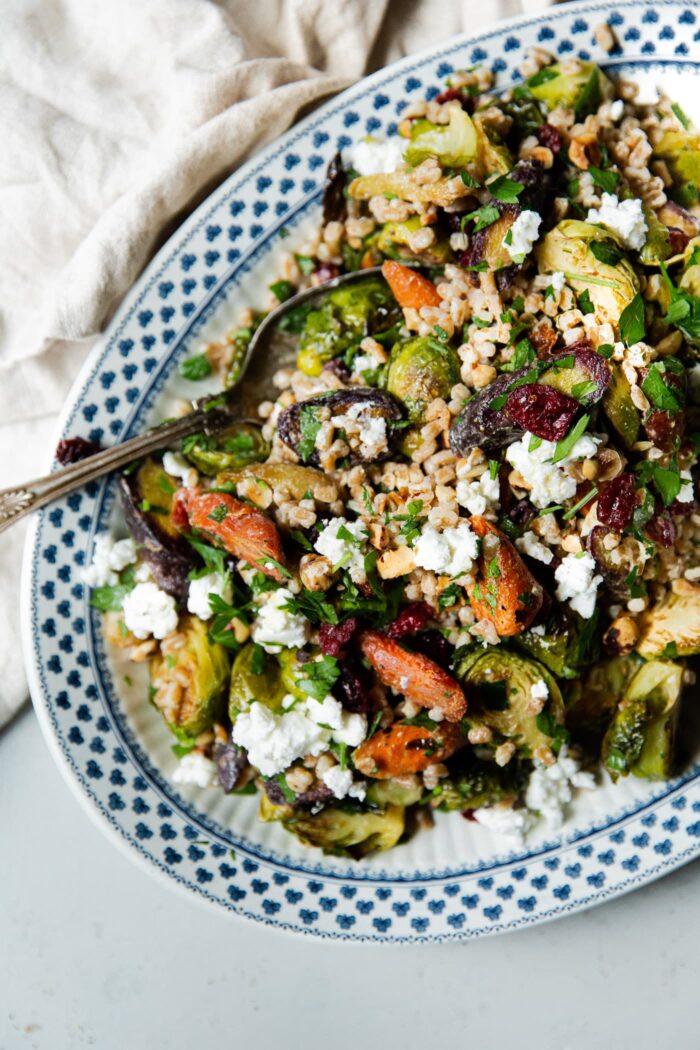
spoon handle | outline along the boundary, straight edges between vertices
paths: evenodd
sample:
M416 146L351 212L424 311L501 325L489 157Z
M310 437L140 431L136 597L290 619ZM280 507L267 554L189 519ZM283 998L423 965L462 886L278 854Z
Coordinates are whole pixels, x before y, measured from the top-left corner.
M38 479L0 491L0 533L29 513L89 482L128 464L179 439L199 431L211 433L232 422L233 416L224 410L215 409L210 411L199 409L183 417L166 423Z

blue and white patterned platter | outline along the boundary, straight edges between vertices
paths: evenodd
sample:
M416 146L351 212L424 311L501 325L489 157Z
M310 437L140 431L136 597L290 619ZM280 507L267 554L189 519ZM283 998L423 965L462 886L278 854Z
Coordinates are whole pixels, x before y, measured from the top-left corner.
M700 754L679 779L667 784L625 783L582 794L558 838L543 832L519 850L456 814L438 815L436 827L391 852L358 864L305 849L276 825L260 825L255 818L255 800L174 786L170 739L156 712L146 703L143 679L127 688L118 658L107 652L80 578L80 567L90 562L95 535L119 520L113 480L93 484L41 512L34 523L26 550L22 612L27 663L35 708L54 756L89 813L133 856L168 881L230 912L284 929L329 938L399 942L457 939L508 930L581 909L646 882L700 854ZM131 436L167 412L172 397L196 392L177 375L177 364L203 343L224 333L243 304L260 302L282 247L292 246L317 219L324 171L333 153L368 133L391 132L407 100L434 96L450 71L481 62L495 69L500 86L510 85L527 48L538 43L558 55L589 57L640 79L649 91L660 81L693 114L700 68L700 6L694 3L584 2L510 21L476 37L460 37L380 72L328 103L224 182L167 243L131 292L78 379L62 421L63 436L80 434L106 444ZM607 56L595 45L594 28L606 20L614 27L620 46Z

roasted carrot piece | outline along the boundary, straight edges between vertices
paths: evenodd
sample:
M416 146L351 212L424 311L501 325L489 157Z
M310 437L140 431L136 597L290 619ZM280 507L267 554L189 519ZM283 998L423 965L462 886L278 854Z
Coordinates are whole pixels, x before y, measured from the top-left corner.
M274 523L261 512L227 494L208 492L197 489L181 489L174 498L185 510L191 526L200 530L237 558L259 568L266 575L280 581L284 578L277 564L284 564L284 554L279 533Z
M412 269L392 260L383 262L382 273L399 305L403 308L413 308L417 310L425 306L438 307L441 301L440 295L432 282Z
M359 746L353 753L353 762L358 771L365 775L380 779L407 775L421 772L430 766L447 759L468 741L458 725L446 722L439 723L434 729L397 722L387 728L379 731Z
M463 690L455 680L437 664L422 654L408 652L395 641L380 632L365 631L360 638L361 650L376 672L381 681L403 695L414 703L427 708L440 708L446 721L459 722L466 712L467 703Z
M477 618L489 620L494 625L499 636L504 637L518 635L528 627L540 610L543 599L542 589L525 565L513 544L488 520L478 515L470 518L473 531L484 540L491 536L491 541L483 542L479 563L479 570L476 580L467 588L471 604Z

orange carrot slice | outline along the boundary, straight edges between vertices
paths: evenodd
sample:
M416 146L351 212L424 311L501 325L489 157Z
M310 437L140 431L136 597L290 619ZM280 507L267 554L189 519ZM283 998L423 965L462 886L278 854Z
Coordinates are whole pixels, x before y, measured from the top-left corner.
M389 259L382 264L382 273L399 305L403 308L413 308L418 310L425 306L438 307L441 301L440 295L432 282L412 269Z

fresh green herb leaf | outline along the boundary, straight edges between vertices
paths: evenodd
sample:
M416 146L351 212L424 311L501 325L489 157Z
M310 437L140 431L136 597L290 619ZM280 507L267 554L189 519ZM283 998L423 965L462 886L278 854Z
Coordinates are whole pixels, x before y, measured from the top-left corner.
M453 606L459 599L460 593L460 589L456 583L450 583L440 594L438 600L439 608L444 609Z
M312 257L305 255L295 254L296 261L302 273L307 276L313 272L315 268L315 261Z
M593 240L589 243L591 252L596 259L606 265L615 266L620 262L623 256L621 251L611 242Z
M464 185L469 188L478 188L480 184L470 173L463 169L460 173L460 177Z
M314 548L305 535L299 529L293 529L290 534L292 538L298 544L306 551L313 551Z
M502 175L487 184L487 189L492 197L504 203L512 204L516 204L519 196L524 191L524 185L510 178L506 175Z
M303 615L311 622L316 625L323 623L338 624L339 618L334 606L326 597L325 592L313 592L304 587L299 594L293 595L286 602L284 608L294 613Z
M303 665L306 676L298 681L299 688L305 693L320 702L330 693L333 686L341 674L340 666L337 658L329 655L324 655L321 659L309 662Z
M273 557L269 555L257 560L257 564L263 569L273 567L284 577L288 579L292 579L292 573L283 564Z
M625 579L625 582L629 588L630 596L633 598L638 598L645 597L647 593L646 586L638 580L638 569L635 565Z
M250 665L250 669L253 675L260 675L264 672L267 658L265 651L262 646L261 646L254 642Z
M223 577L226 571L225 559L226 555L224 551L216 548L196 537L188 534L185 538L205 562L205 570L195 570L195 574L190 574L190 578L195 578L196 575L202 575L206 572L214 572Z
M474 232L478 232L483 229L493 224L500 216L500 212L498 208L492 205L486 205L481 208L469 214L466 219L475 219Z
M604 171L593 165L589 165L588 171L592 178L594 183L610 194L614 194L620 178L618 173L610 170Z
M689 119L682 109L679 104L674 102L672 103L670 108L685 130L687 130L690 126L690 121Z
M317 407L314 406L302 405L299 419L301 439L298 446L298 453L303 463L307 463L314 451L316 439L322 424L319 416Z
M576 423L565 437L557 442L554 454L551 461L554 465L567 457L570 453L578 440L584 433L590 421L590 415L584 414Z
M595 486L562 516L563 520L568 520L572 517L595 497L598 493L598 488Z
M193 381L198 381L208 377L212 371L212 367L206 354L201 354L192 356L181 363L179 367L180 374L186 379Z
M592 380L587 380L574 384L571 390L571 396L577 400L584 401L590 394L595 392L597 388L596 382Z
M589 291L586 289L578 295L578 306L582 313L582 314L587 315L595 312L595 307L591 300Z
M217 523L221 523L228 517L228 509L224 503L220 503L208 516L208 520L211 520Z
M597 353L607 359L611 359L614 353L614 346L611 344L600 344L597 348Z
M662 651L662 656L666 658L673 659L678 658L678 649L676 641L672 641L667 643Z
M529 78L526 82L527 87L530 88L538 86L558 77L559 73L551 67L544 67Z
M621 337L627 346L633 345L643 340L646 334L645 321L645 304L640 292L638 292L622 312L619 323Z
M676 414L682 406L674 390L664 382L660 366L654 363L650 367L641 385L643 391L656 408Z

